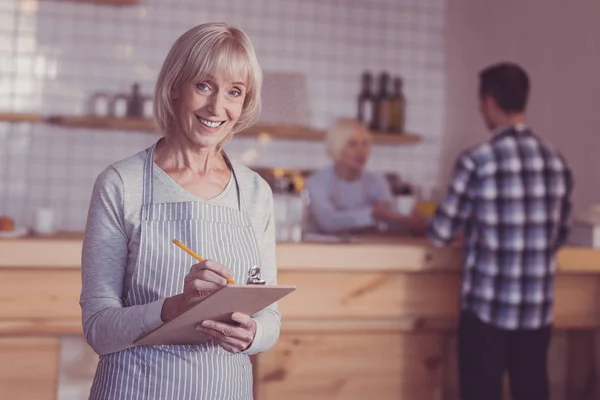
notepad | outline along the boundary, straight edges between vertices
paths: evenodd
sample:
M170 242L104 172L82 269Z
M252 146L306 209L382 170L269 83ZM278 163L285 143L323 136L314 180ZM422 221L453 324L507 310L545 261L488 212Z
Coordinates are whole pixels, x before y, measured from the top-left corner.
M133 344L138 345L188 345L201 344L214 338L206 334L197 331L196 327L204 320L212 320L226 322L232 321L231 316L234 312L238 312L249 315L253 315L296 290L296 286L280 285L238 285L230 284L209 295L200 302L171 320L163 324L146 334L139 337Z

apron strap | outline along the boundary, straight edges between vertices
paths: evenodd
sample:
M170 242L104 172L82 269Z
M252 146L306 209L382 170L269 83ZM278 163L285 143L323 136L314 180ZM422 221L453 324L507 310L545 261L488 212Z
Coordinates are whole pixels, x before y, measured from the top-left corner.
M147 206L152 204L153 188L153 170L155 149L158 143L162 138L150 147L147 153L144 166L143 181L143 191L142 202L143 206Z
M236 188L238 203L239 210L243 212L246 211L246 207L244 203L243 193L242 192L235 169L228 156L224 151L221 151L224 157L226 163L230 169L231 173L232 173Z

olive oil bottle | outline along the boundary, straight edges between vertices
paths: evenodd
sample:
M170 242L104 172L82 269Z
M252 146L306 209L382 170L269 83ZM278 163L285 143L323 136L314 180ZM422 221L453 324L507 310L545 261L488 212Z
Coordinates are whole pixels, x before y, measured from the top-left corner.
M371 126L372 130L380 132L389 132L391 128L391 97L389 93L389 83L390 75L386 72L382 72L379 77L379 90L375 102L375 117Z
M361 122L366 126L370 126L373 122L374 118L375 98L372 91L372 86L373 78L370 72L367 71L362 74L362 84L361 90L358 97L358 108L357 119Z
M400 77L396 77L393 82L394 88L393 93L391 97L391 106L390 131L397 134L401 134L405 133L406 100L403 91L403 82Z

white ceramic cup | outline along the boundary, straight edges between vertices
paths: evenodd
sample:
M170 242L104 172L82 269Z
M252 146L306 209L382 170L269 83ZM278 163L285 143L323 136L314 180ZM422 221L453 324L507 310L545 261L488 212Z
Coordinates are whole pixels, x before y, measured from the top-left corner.
M412 195L401 195L395 197L395 206L398 213L405 215L410 215L412 212L416 204L416 196Z
M54 233L56 224L55 218L55 214L53 209L45 207L38 207L33 210L33 220L32 229L35 234L46 235Z

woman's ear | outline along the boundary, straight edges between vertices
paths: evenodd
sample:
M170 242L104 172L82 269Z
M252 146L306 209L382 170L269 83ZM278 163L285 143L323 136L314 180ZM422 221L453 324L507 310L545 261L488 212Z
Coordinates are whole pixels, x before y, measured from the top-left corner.
M178 88L175 88L171 89L171 99L174 100L178 99L179 97L179 90Z

